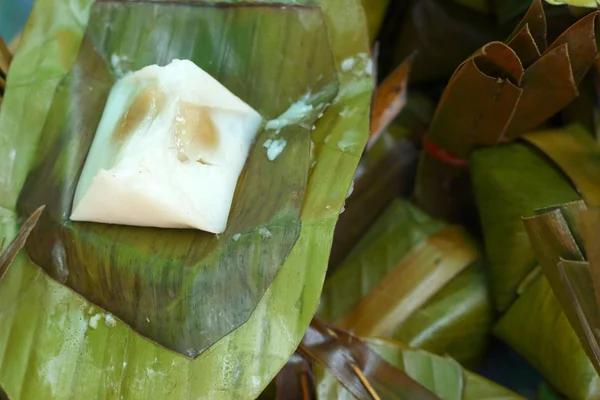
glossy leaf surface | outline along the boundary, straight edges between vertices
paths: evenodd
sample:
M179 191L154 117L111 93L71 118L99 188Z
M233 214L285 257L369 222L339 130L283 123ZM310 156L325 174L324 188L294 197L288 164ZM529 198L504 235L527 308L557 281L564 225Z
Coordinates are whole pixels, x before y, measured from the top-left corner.
M10 396L25 400L87 398L92 393L100 398L146 399L150 397L192 399L255 398L285 363L297 347L314 313L324 277L334 226L368 135L368 116L373 80L361 64L351 71L342 71L341 61L368 51L367 35L358 34L366 25L359 1L325 0L319 3L323 10L340 83L340 92L312 132L315 165L311 171L301 213L302 221L300 236L284 264L246 323L217 342L193 361L155 345L118 320L109 326L99 318L96 330L88 326L91 318L105 313L64 286L49 278L25 256L19 256L0 284L0 322L4 328L0 334L0 384ZM10 74L6 99L0 119L0 162L10 161L10 154L19 154L9 166L0 170L0 201L10 213L1 228L6 232L16 232L16 217L12 209L34 154L53 92L74 61L84 30L91 1L38 0L23 38L21 50L16 56ZM338 113L346 107L355 109L354 114L343 117ZM30 104L28 118L22 119L24 104ZM37 77L35 83L27 78L33 74ZM71 40L56 40L64 36Z
M321 106L332 99L337 83L321 9L297 7L282 8L250 5L197 6L192 5L110 2L102 1L92 7L89 25L77 61L57 91L42 133L44 139L38 150L36 166L29 175L19 201L19 211L26 215L41 204L48 204L48 209L32 236L34 244L27 248L33 261L44 268L54 277L120 318L137 331L169 348L192 358L247 320L297 240L300 228L300 210L308 177L310 130L319 111L315 103L315 113L283 129L280 134L287 144L282 154L273 161L268 161L262 144L275 134L268 130L258 136L237 186L227 229L220 237L196 230L170 230L87 223L74 223L69 220L75 188L102 113L102 107L116 78L150 64L164 65L175 59L189 59L208 72L270 120L275 118L308 93L312 93ZM155 15L165 15L151 24L145 24ZM318 62L310 60L316 53Z

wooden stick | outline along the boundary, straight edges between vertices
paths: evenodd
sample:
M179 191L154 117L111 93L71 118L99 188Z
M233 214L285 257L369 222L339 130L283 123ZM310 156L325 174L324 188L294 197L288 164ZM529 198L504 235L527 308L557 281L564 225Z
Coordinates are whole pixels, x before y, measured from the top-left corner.
M374 389L370 384L368 380L364 375L360 369L355 364L351 363L350 362L350 366L354 372L356 374L367 391L371 396L374 400L381 400L380 398Z

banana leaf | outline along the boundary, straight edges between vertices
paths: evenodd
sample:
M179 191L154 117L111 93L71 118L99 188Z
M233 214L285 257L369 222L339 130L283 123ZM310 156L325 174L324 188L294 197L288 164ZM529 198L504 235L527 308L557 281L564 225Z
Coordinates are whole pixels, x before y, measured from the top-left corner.
M407 195L411 189L411 177L417 162L418 153L413 142L407 139L401 139L397 140L385 132L383 138L387 142L387 148L379 154L373 154L367 153L359 166L360 176L356 175L351 194L346 201L343 212L340 216L335 232L329 263L330 265L329 274L340 265L364 233L381 214L395 197L401 194Z
M484 233L493 291L498 307L506 311L494 328L494 333L527 359L557 389L571 399L587 399L600 396L600 380L559 302L544 275L534 273L537 262L532 246L527 238L521 217L534 215L535 210L579 200L580 196L560 170L549 160L537 150L529 145L517 143L475 151L470 158L473 181Z
M555 166L530 146L519 144L475 151L471 159L473 163L471 172L484 233L492 283L492 289L498 310L505 310L515 297L519 286L538 264L529 240L522 240L526 232L520 221L521 216L533 215L534 210L577 200L582 196L590 204L600 204L600 194L598 187L598 157L600 150L589 134L577 124L562 129L542 131L524 135L524 139L541 150L554 161ZM571 182L576 186L577 190L572 187ZM565 179L565 174L570 180Z
M500 311L506 310L517 297L518 288L537 265L537 260L521 220L523 216L533 215L534 210L578 200L580 196L558 168L550 162L533 147L520 143L477 150L470 157L472 181L483 232L492 290L496 308Z
M587 259L590 265L590 270L595 294L597 307L600 309L600 246L598 246L598 235L600 228L600 212L598 208L594 208L580 213L580 219L581 225L580 227L582 239Z
M366 14L367 20L367 24L369 32L369 38L374 42L383 22L387 8L391 0L361 0Z
M174 351L193 358L248 319L296 242L300 231L300 211L309 173L311 129L324 104L332 100L338 84L321 9L309 7L276 8L253 5L187 6L174 3L170 4L102 1L92 7L89 24L76 62L58 88L42 133L43 138L19 199L17 208L21 216L28 215L44 203L48 208L32 233L27 249L32 261L43 268L54 278L121 319L139 333ZM220 237L196 230L170 230L72 222L68 220L77 183L102 115L102 108L116 79L125 74L151 64L163 65L174 59L190 59L259 111L268 120L274 120L309 92L313 112L292 125L282 128L278 136L286 141L286 150L275 160L269 161L261 144L274 135L267 129L259 134L237 186L226 231ZM168 15L150 25L145 22L155 15ZM288 71L279 73L278 85L269 85L277 71ZM302 65L303 75L292 67ZM297 50L302 42L306 52Z
M566 204L537 211L535 216L524 219L524 224L545 276L562 307L584 350L596 371L600 373L600 343L597 332L600 327L600 314L598 306L597 247L598 218L596 210L588 211L586 204L597 207L600 202L598 172L600 168L598 159L599 147L587 132L577 126L572 126L562 130L544 131L526 135L525 139L540 149L560 167L578 189L585 201ZM588 249L591 262L587 260Z
M595 36L597 12L589 14L571 26L550 45L546 45L546 19L540 0L535 0L526 14L505 43L495 42L488 43L461 64L452 77L439 103L424 147L425 151L419 165L415 195L416 203L433 216L453 221L464 220L472 210L468 156L474 149L512 141L542 124L576 98L578 94L577 86L585 76L598 52Z
M598 4L596 0L567 0L563 1L549 0L545 0L549 3L555 5L562 5L567 4L571 6L580 7L597 8Z
M412 346L443 354L448 354L465 364L475 366L485 348L487 334L492 322L492 312L484 276L477 262L461 253L465 249L476 258L476 251L468 241L456 240L455 231L442 222L431 218L415 207L402 200L395 200L368 231L346 260L326 281L318 313L320 318L352 330L359 335L380 335L395 338ZM448 247L428 246L424 244L439 237L444 237ZM386 293L385 304L377 300L381 295ZM420 290L411 290L413 284L417 287L424 285ZM378 321L373 321L374 316L383 317ZM414 271L411 265L420 267Z
M414 173L417 162L417 154L416 143L426 129L429 120L433 112L433 102L417 92L407 93L406 104L395 120L363 155L356 172L354 182L345 205L336 227L329 265L328 274L332 273L344 260L366 231L397 196L407 196L412 192Z
M581 237L581 227L580 213L586 210L585 202L581 201L546 210L539 210L535 216L524 219L524 223L531 242L536 251L542 269L580 341L588 357L596 369L600 372L600 347L597 336L596 331L600 326L600 314L598 310L590 267L585 258L585 251Z
M579 125L571 125L561 129L542 131L524 135L524 139L538 148L559 166L563 172L575 186L587 205L595 207L600 206L600 163L600 148L589 132Z
M0 384L12 398L28 399L51 398L87 398L89 394L127 399L150 398L255 398L295 350L315 309L323 280L334 226L367 136L370 94L373 84L367 70L342 71L342 61L368 50L368 40L359 31L365 27L362 7L358 1L325 0L320 3L328 29L335 65L339 74L340 92L318 123L313 134L315 164L310 173L302 206L300 235L281 268L245 323L219 340L194 360L176 354L148 340L122 321L47 275L22 252L0 283L0 324L4 327L0 336ZM44 125L54 91L75 62L87 23L91 0L68 1L37 1L23 36L20 50L9 73L7 94L0 118L0 164L0 205L12 213L2 227L4 236L16 231L15 204L29 171L36 168L35 152L42 130L52 128L52 124ZM323 23L304 18L305 29L317 29ZM343 119L338 113L345 107L355 107L357 112ZM179 32L198 24L178 26ZM348 29L347 21L354 21L356 29ZM169 7L161 2L148 7ZM305 8L295 6L284 10L301 10Z
M391 340L373 338L361 339L343 330L313 320L297 354L288 362L277 378L277 399L384 399L397 398L399 393L404 400L433 398L442 399L522 399L510 391L465 370L455 361L447 357L439 357L423 351L411 349L399 342ZM264 399L274 398L272 395L265 394ZM317 393L312 391L316 385Z
M352 333L345 330L330 326L314 318L303 339L298 351L314 364L326 367L347 390L359 400L367 400L381 398L392 400L441 400L432 391L422 385L403 370L395 367L370 349L368 345Z
M313 373L311 366L308 361L297 352L293 355L276 377L275 384L270 384L271 390L265 390L258 399L279 399L300 400L315 399L315 385Z
M591 399L600 396L600 380L591 362L587 357L558 300L544 276L540 275L532 282L502 317L494 328L494 333L527 359L532 365L542 373L551 384L570 399L576 400L583 399Z
M457 362L448 357L442 357L420 350L411 349L401 343L389 340L370 338L366 338L365 342L372 350L392 365L404 371L412 378L444 400L460 400L523 399L512 392L462 368ZM344 399L355 399L335 378L327 369L319 366L314 366L318 391L318 398L323 400Z

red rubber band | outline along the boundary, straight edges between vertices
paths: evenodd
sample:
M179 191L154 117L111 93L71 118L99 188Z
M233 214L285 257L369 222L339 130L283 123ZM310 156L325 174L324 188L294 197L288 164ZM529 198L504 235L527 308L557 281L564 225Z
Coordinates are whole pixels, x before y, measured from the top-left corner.
M469 162L465 159L454 155L449 152L433 142L429 137L429 135L425 135L423 143L425 151L435 158L447 164L459 167L469 167Z

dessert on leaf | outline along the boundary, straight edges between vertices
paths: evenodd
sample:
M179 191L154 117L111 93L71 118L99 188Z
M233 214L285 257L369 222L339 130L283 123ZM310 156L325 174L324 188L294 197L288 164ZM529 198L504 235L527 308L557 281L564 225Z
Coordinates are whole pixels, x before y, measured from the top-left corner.
M207 73L190 61L175 60L166 66L148 66L119 80L112 88L77 187L71 219L75 221L82 221L167 228L194 228L218 234L225 230L237 181L246 161L251 144L262 123L262 116Z

